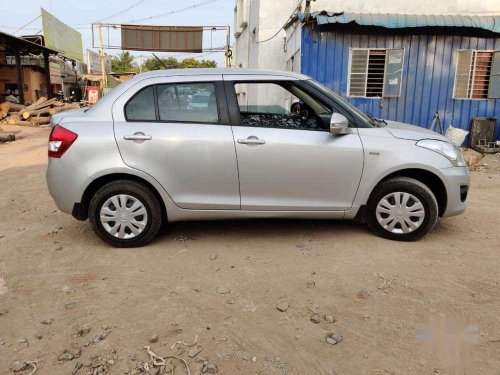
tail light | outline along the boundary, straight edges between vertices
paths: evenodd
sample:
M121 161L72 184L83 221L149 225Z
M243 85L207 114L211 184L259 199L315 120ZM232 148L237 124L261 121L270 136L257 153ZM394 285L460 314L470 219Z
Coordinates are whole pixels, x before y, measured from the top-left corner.
M56 125L52 130L49 137L48 152L48 156L54 158L61 158L63 154L67 151L74 142L77 139L78 135L58 125Z

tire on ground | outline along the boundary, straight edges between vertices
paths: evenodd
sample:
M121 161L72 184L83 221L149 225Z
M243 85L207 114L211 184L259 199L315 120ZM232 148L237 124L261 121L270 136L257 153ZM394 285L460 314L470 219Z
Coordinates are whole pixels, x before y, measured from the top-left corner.
M430 188L420 181L407 177L393 177L381 182L374 190L369 200L367 207L367 225L374 233L382 237L394 240L405 241L412 241L420 239L432 229L437 221L438 217L438 204L436 199ZM376 216L376 209L377 205L382 198L392 192L407 192L419 199L424 207L425 215L423 223L414 231L405 234L391 233L380 225Z
M163 217L162 207L156 195L150 189L139 182L131 180L116 180L105 185L98 190L91 199L89 206L89 219L94 231L100 238L113 246L127 248L143 246L151 241L156 235L162 225ZM104 203L111 197L119 194L125 194L130 195L140 200L143 204L147 211L148 219L146 226L142 232L134 238L128 239L121 239L113 236L106 231L100 221L100 211Z

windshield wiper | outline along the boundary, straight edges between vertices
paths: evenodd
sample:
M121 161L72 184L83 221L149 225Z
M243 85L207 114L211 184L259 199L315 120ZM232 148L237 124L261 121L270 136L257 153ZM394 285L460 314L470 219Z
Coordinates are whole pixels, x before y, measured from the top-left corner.
M385 120L376 118L372 115L371 114L367 114L367 115L371 121L373 125L377 127L381 127L383 123L384 124L387 125L387 122Z

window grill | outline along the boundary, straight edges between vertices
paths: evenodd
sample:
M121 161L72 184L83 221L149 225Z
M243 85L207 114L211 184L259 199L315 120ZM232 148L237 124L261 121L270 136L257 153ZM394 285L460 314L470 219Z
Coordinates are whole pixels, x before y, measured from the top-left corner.
M386 60L386 50L369 50L368 69L367 79L366 96L369 97L382 97L383 93L384 80Z
M398 97L400 94L402 74L403 56L405 52L401 49L365 49L353 48L350 55L349 92L349 97L367 97L371 98L392 97Z
M493 52L489 52L475 51L473 55L473 60L471 68L473 72L470 76L471 81L469 85L469 97L477 99L483 99L488 98L489 85L492 63L493 56Z
M459 99L479 99L496 98L500 96L500 51L470 50L462 50L458 52L457 67L455 78L454 98Z

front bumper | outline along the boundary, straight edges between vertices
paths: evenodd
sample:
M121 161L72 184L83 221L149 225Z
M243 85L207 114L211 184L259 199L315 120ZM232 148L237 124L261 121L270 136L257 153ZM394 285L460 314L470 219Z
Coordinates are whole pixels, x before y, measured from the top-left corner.
M458 215L464 212L467 206L466 199L470 184L470 175L467 167L449 167L451 168L440 169L441 176L447 192L447 202L446 209L443 215L443 217Z

